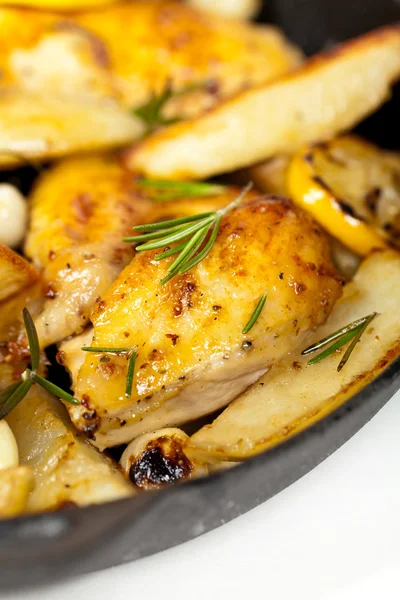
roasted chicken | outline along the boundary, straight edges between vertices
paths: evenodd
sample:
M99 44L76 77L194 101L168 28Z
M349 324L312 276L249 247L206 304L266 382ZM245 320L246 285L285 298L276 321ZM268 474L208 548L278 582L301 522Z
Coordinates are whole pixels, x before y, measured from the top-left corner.
M132 397L125 396L128 361L126 356L88 352L74 384L75 396L81 400L80 407L68 406L69 412L78 429L89 434L100 449L126 442L144 432L189 421L223 407L234 397L265 373L268 367L301 342L306 331L325 321L341 289L341 283L331 264L326 240L317 226L305 213L294 208L289 201L276 197L254 199L225 216L215 244L210 254L192 270L171 280L162 287L159 283L166 271L164 261L154 261L155 252L147 252L136 256L97 303L91 318L94 326L93 347L130 347L138 351ZM265 309L250 334L243 335L242 331L259 298L268 289L268 297Z
M169 202L153 202L129 171L120 166L112 157L95 156L63 160L40 177L31 196L31 220L24 251L43 272L46 299L43 310L36 320L40 343L45 347L83 329L86 325L95 300L104 294L118 274L133 257L132 246L123 241L124 236L130 234L133 226L146 221L156 221L219 208L228 202L235 194L235 188L227 188L223 194L208 198L185 198Z

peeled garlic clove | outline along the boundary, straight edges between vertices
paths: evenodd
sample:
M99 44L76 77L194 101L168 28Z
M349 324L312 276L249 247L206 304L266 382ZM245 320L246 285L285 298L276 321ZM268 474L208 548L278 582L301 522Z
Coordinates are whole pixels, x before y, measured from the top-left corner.
M0 230L0 243L15 248L21 245L25 235L27 224L28 214L26 201L24 197L17 188L10 184L2 183L0 186L0 221L3 225Z
M17 466L19 462L19 457L17 444L15 438L11 429L8 424L5 420L0 420L0 469L4 469Z

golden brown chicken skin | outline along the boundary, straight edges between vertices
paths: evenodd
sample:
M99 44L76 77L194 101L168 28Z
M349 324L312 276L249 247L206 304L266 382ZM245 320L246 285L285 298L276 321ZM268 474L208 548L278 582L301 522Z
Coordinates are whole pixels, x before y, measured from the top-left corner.
M31 219L25 249L26 253L43 272L46 298L43 310L36 320L40 343L43 347L59 341L72 334L80 332L86 325L95 300L105 293L115 278L131 259L133 255L132 245L123 241L124 236L130 235L133 226L141 223L169 219L217 209L229 203L237 193L237 188L227 187L223 193L209 198L193 197L164 202L152 200L152 193L145 190L134 175L119 165L118 160L110 156L94 155L63 160L40 177L31 196Z
M109 157L66 159L40 177L31 197L31 220L25 248L26 254L42 269L46 287L45 291L46 299L43 310L36 320L39 338L42 348L71 334L82 330L87 323L90 311L96 298L105 292L117 275L132 258L132 248L121 240L131 229L133 223L141 217L141 211L147 211L147 206L143 206L134 195L134 190L130 182L133 178L127 174Z
M260 27L212 16L177 1L149 0L138 0L134 2L125 2L109 7L64 15L59 13L17 8L0 8L0 63L3 85L15 84L31 92L72 95L80 97L95 96L113 98L128 108L136 107L148 101L153 92L160 93L169 84L174 89L181 89L187 85L202 84L202 92L190 95L189 101L181 98L173 111L180 116L197 114L220 100L241 90L276 78L298 65L300 54L279 31L271 27ZM205 81L212 82L212 86L204 87Z
M225 215L213 249L204 260L190 271L160 286L160 280L166 275L166 261L154 261L155 251L137 254L98 303L91 317L94 327L93 345L100 347L131 347L138 351L131 397L125 395L128 361L126 357L88 352L74 384L76 397L83 399L80 407L67 407L77 427L90 435L99 448L125 443L144 432L187 422L221 408L262 375L276 361L303 342L305 332L325 321L341 291L341 283L331 263L326 238L312 219L285 199L278 197L264 197L251 201ZM266 290L268 294L264 309L251 331L245 335L241 332L252 314L259 299Z

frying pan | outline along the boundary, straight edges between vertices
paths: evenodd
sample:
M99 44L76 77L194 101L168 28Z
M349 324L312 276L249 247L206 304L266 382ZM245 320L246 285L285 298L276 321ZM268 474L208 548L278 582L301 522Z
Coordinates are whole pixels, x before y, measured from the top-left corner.
M0 591L52 582L57 579L101 569L141 558L196 537L242 514L268 499L307 473L342 445L376 414L400 386L400 358L376 379L341 407L310 428L277 447L250 460L238 467L201 480L196 480L168 489L93 507L68 509L63 511L0 522ZM400 0L270 0L264 4L261 20L276 23L309 54L374 28L400 19ZM400 132L398 116L400 97L396 89L392 100L361 126L360 132L386 147L399 147Z

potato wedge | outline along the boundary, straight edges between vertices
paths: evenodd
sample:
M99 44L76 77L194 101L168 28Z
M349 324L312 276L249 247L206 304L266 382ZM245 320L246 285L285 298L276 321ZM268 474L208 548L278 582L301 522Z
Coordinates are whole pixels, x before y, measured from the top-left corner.
M297 71L273 83L245 92L198 119L175 125L148 138L127 157L127 162L132 169L141 171L149 177L165 179L200 179L244 167L281 153L290 153L305 143L327 138L352 127L380 106L389 96L391 85L400 77L400 25L396 25L377 30L312 59Z
M83 438L74 432L64 409L59 401L37 386L34 386L28 395L8 416L7 420L16 438L19 450L21 464L30 467L33 473L35 486L28 499L27 510L31 512L61 508L66 505L76 504L80 506L108 501L128 496L134 493L133 488L107 457L102 455Z
M29 467L23 466L18 466L0 470L0 519L15 517L25 512L27 505L29 496L34 484L34 480L32 471Z
M211 460L236 460L243 459L269 448L301 431L339 406L365 386L400 354L400 321L398 315L398 307L400 303L400 256L393 251L372 254L365 260L353 280L345 286L343 296L337 303L325 325L312 334L308 343L315 342L358 318L369 314L376 310L380 314L368 328L342 371L337 372L340 356L337 352L312 366L307 366L308 356L302 356L299 351L274 366L264 377L230 405L211 425L206 425L191 437L191 445L195 451L207 454Z
M20 164L24 157L28 159L47 159L68 154L125 145L134 140L144 132L143 123L116 105L97 102L75 100L64 96L31 94L20 90L2 87L0 91L0 166L11 166Z
M21 256L6 246L0 244L0 277L1 281L0 294L0 302L20 292L25 288L31 286L39 280L40 275L35 267Z

